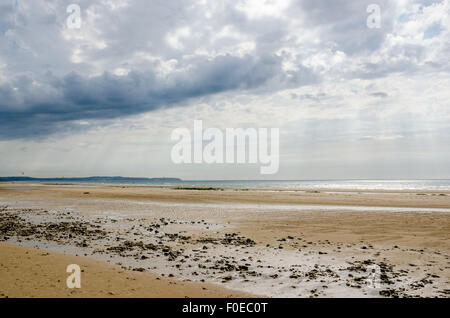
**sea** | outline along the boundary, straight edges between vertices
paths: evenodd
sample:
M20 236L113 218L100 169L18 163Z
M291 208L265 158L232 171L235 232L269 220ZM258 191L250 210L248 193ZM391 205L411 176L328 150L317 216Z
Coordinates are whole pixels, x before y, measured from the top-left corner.
M438 179L394 180L378 180L374 179L363 180L359 179L345 180L248 180L186 180L158 178L152 179L141 178L101 177L94 177L93 179L89 178L43 179L35 178L28 180L14 181L21 183L72 184L112 184L135 185L164 186L187 187L235 188L244 189L267 189L271 188L288 189L308 189L312 190L319 189L329 189L344 190L348 189L367 190L412 190L416 191L425 190L450 190L450 179Z
M450 179L438 180L432 180L220 180L184 181L172 185L188 186L215 187L250 188L260 188L265 189L269 188L292 189L332 189L343 190L347 189L370 190L450 190Z

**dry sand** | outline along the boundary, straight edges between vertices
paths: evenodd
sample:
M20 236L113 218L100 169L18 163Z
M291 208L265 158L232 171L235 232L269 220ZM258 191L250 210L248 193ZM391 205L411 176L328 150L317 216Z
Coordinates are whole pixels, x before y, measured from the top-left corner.
M155 291L145 291L145 278L130 283L124 277L131 274L147 275L148 282L156 280L150 273L138 273L127 270L143 267L145 271L168 275L172 274L179 284L186 279L218 284L236 291L226 293L219 287L216 292L236 296L242 290L257 295L277 297L372 297L387 296L450 297L449 241L450 237L450 191L332 191L328 190L312 191L303 190L291 191L243 189L205 190L183 190L170 188L106 185L48 185L0 184L0 205L8 205L4 215L14 215L16 222L21 218L32 223L41 222L39 227L24 224L31 234L24 235L17 231L7 237L8 242L72 254L86 255L121 265L114 270L104 271L111 281L118 281L113 294L146 297L159 296ZM58 221L86 222L87 226L81 236L67 239L67 228L61 228L48 239L38 233L49 230L49 223ZM168 288L161 296L203 296L198 286L185 283L181 291L164 280L157 281ZM54 287L50 286L46 292L21 287L9 296L37 296L52 295ZM368 289L366 282L373 265L381 271L380 287ZM97 291L75 291L77 296L108 296L109 288L99 282ZM0 267L0 293L14 288L9 286L17 277L12 276L4 283L4 267ZM106 233L107 240L86 235L94 223ZM15 253L9 244L1 256ZM42 286L46 284L42 277L32 278ZM32 264L24 263L19 272L28 268L32 271ZM96 262L97 270L102 271L101 263ZM60 295L72 296L67 290Z
M164 297L174 297L178 298L191 297L250 297L247 293L231 291L211 284L188 282L182 282L150 273L143 273L124 270L117 266L85 257L68 255L60 253L50 252L27 247L13 245L0 242L0 297L151 297L155 298ZM68 289L66 280L70 274L66 273L66 269L69 264L78 264L82 270L81 279L81 288Z

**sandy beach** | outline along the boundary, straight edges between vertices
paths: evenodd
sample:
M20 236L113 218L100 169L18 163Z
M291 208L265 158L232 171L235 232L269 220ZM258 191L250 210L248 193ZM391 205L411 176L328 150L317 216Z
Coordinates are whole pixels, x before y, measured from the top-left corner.
M243 292L231 291L211 284L183 282L150 273L143 273L124 270L117 266L85 257L75 256L59 253L44 251L38 249L2 243L0 243L0 297L117 297L175 297L179 298L192 297L249 297L250 295ZM82 288L68 289L66 283L67 275L64 270L68 264L78 264L82 269Z
M183 189L172 187L105 185L54 185L6 183L0 185L0 281L0 296L19 297L224 297L258 296L271 297L450 297L450 191L313 190L255 189ZM84 268L83 287L76 290L67 288L65 267L73 262Z

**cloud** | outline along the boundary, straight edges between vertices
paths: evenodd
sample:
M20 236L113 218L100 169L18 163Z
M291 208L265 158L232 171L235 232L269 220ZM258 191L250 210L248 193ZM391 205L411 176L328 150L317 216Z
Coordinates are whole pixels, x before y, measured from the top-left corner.
M232 91L239 92L253 90L257 94L316 82L317 78L308 67L300 66L294 70L285 71L282 67L282 58L264 44L283 37L282 28L266 14L252 22L240 11L228 5L224 7L211 7L211 3L186 2L180 7L178 2L123 1L115 4L108 1L80 1L82 24L81 29L69 29L66 25L67 11L64 1L48 1L18 2L10 0L2 5L0 30L6 35L0 38L0 138L30 138L50 134L57 131L76 129L78 120L97 120L117 118L177 105L187 105L191 99ZM218 30L223 31L219 39L215 35ZM251 43L257 43L260 47L256 50ZM210 11L213 17L208 17L205 11ZM247 48L241 44L247 42Z
M395 2L384 0L375 3L380 9L380 28L369 28L367 25L367 19L371 13L367 11L368 6L375 2L369 0L352 1L340 0L335 1L319 0L314 1L302 0L300 1L293 1L293 13L301 15L304 20L304 27L311 29L316 29L321 40L326 43L333 45L336 49L352 55L365 51L373 51L378 49L382 44L387 34L392 30L396 9Z
M387 93L383 92L373 92L375 93L371 93L370 96L382 98L387 98L389 95Z
M226 93L230 101L244 98L249 102L276 99L278 93L286 91L291 98L284 107L294 109L316 104L323 108L340 108L339 113L352 112L349 100L353 95L352 83L338 92L329 92L322 88L331 83L356 80L367 81L419 74L439 74L431 79L437 79L442 72L450 72L449 45L447 40L449 33L448 2L378 1L381 9L381 29L369 29L366 23L369 0L357 1L294 1L268 2L261 6L259 1L239 1L235 3L211 1L146 1L142 0L116 1L78 1L82 11L82 25L80 29L69 29L66 25L68 1L19 1L4 0L0 7L0 139L45 137L57 132L77 132L98 125L102 122L176 106L189 109L195 101ZM372 91L372 96L383 99L394 95L387 89ZM319 88L314 92L289 92L306 87L306 91L314 86Z
M118 118L174 105L195 98L233 90L247 90L262 86L269 81L275 79L282 82L283 76L280 72L280 62L276 57L268 56L257 58L249 56L239 57L226 55L217 57L212 60L199 57L193 67L185 72L174 73L162 78L154 72L131 71L126 76L119 76L106 72L99 76L89 77L72 72L63 77L59 77L49 74L39 79L28 76L20 76L13 80L0 86L0 137L7 138L26 137L50 133L73 121L81 120Z

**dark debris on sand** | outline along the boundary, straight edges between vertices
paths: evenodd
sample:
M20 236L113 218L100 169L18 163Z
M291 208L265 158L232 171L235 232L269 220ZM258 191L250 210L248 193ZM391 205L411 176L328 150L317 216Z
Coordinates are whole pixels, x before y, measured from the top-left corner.
M207 229L212 225L204 220L194 221L181 221L164 218L148 223L129 218L124 221L131 225L119 231L109 231L107 225L115 224L118 220L102 218L88 222L68 212L57 212L52 214L43 209L15 209L0 205L0 241L17 240L52 242L62 245L74 245L93 254L102 254L132 259L143 265L142 261L156 257L167 260L170 267L180 271L189 267L192 276L198 276L202 282L207 277L219 278L223 284L240 278L244 283L256 277L278 281L283 277L288 278L292 289L298 288L304 282L318 282L323 287L311 289L311 297L318 297L327 287L327 283L342 283L351 288L363 289L373 274L374 265L379 269L379 282L382 287L378 295L385 297L416 297L412 292L433 284L438 275L428 274L420 280L412 281L408 286L408 292L403 287L397 287L395 282L407 276L409 272L407 269L396 270L394 266L384 261L378 261L371 259L348 261L348 265L338 269L317 263L311 268L300 268L300 265L293 265L289 269L282 266L277 267L265 264L254 255L250 254L238 260L234 255L210 255L218 247L241 250L246 253L246 248L251 248L257 245L253 239L234 233L224 233L214 237L199 234L195 237L183 234L184 230L174 233L166 233L167 226L178 225L202 226ZM321 248L332 248L337 253L341 252L341 248L346 248L340 243L333 243L327 240L311 242L301 237L288 236L278 240L274 247L267 243L266 248L277 252L283 249L289 249L300 251L305 249L319 257L330 257ZM442 297L448 297L450 289L435 291ZM139 272L149 270L142 266L128 268ZM365 252L374 248L366 242L361 248ZM43 216L38 222L32 217ZM397 245L392 249L399 249Z

